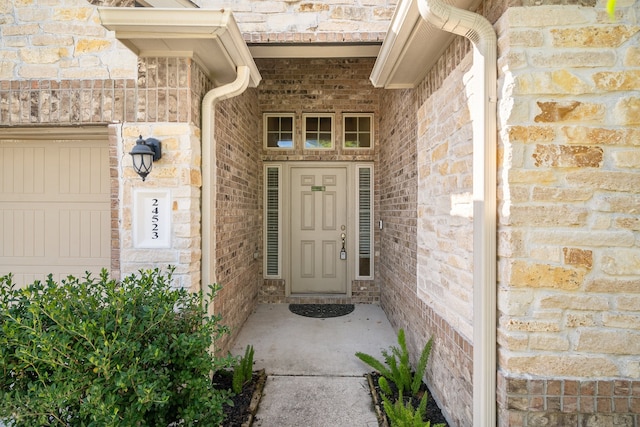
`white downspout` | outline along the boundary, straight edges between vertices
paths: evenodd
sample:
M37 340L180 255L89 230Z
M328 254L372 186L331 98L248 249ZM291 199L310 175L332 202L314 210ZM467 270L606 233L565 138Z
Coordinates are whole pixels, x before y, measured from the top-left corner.
M243 65L237 67L237 76L233 82L213 89L206 93L202 102L202 208L202 228L201 232L202 238L202 266L201 289L205 295L209 291L208 286L216 282L215 270L216 266L215 260L216 246L215 237L212 233L212 227L215 223L215 213L216 197L215 193L216 183L215 165L216 159L213 122L215 104L219 101L237 96L243 93L249 85L251 73L248 66ZM211 304L208 310L214 310Z
M474 87L470 102L473 131L473 197L474 201L473 234L474 265L473 270L474 283L473 390L473 427L496 426L496 297L497 290L496 277L496 168L497 162L496 155L497 49L496 34L490 22L481 15L449 5L440 0L418 0L418 7L422 17L438 29L464 36L472 42L474 47L473 72Z

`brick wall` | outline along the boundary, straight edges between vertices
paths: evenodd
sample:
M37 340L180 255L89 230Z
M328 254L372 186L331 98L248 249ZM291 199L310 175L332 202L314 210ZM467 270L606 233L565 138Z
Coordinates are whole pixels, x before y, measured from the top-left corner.
M499 297L500 421L502 426L567 425L637 426L640 421L640 287L638 207L640 203L640 180L637 139L640 121L637 76L640 71L639 29L634 17L640 6L619 5L617 21L611 21L602 7L542 6L533 8L511 7L498 22L500 57L501 117L499 239Z
M260 159L261 147L258 132L261 117L258 111L257 90L250 89L240 96L219 102L216 106L214 127L216 146L216 184L217 200L215 216L216 220L214 237L216 241L216 281L223 287L214 302L215 313L222 315L223 323L231 327L232 335L217 343L219 352L226 353L227 348L257 303L258 291L261 281L261 258L255 259L253 254L262 252L262 167Z
M425 377L434 395L452 425L466 426L472 424L472 343L467 335L471 302L460 298L469 293L470 270L465 270L463 265L455 265L456 256L468 264L470 235L468 215L460 216L460 208L451 213L451 194L465 194L470 184L468 179L459 179L468 174L466 158L470 155L468 129L454 130L469 123L459 80L447 75L458 64L450 58L464 58L465 46L457 42L448 48L447 53L438 63L425 82L415 90L387 91L383 94L381 118L380 191L380 215L385 225L381 233L381 261L378 280L381 291L381 304L394 327L405 329L410 352L416 357L429 338L435 339Z

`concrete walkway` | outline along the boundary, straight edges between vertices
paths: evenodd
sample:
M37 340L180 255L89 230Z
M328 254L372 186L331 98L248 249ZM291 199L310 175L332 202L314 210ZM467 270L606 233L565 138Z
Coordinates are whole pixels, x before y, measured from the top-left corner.
M232 351L236 355L243 355L246 345L253 345L255 352L253 369L265 369L268 376L254 425L265 427L374 427L378 425L364 373L372 371L370 367L360 361L354 354L359 351L381 358L381 350L396 344L396 335L379 305L356 305L354 312L346 316L324 319L308 318L290 313L287 304L259 305L242 328Z

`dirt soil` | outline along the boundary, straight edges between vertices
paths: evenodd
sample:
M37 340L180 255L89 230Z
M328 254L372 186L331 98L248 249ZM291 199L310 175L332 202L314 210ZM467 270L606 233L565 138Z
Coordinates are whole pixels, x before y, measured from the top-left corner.
M241 393L231 398L233 405L224 405L223 410L225 415L225 419L222 425L224 427L237 427L250 426L257 407L257 402L252 401L257 388L261 392L261 388L264 384L264 371L255 371L252 376L252 380L245 384ZM230 390L232 387L232 373L228 371L219 371L213 376L213 381L217 388Z
M259 401L255 401L256 390L258 391L257 398L261 395L264 382L266 378L264 370L253 372L252 380L245 384L241 393L231 398L233 405L224 405L225 420L222 425L224 427L248 427L252 424ZM430 421L432 426L441 423L445 426L449 426L448 425L441 410L435 401L431 396L430 391L423 383L420 393L425 392L429 392L425 421ZM378 385L378 380L380 376L376 371L369 374L370 383L373 387L372 394L373 399L376 404L379 418L379 423L380 427L388 427L390 424L384 413L380 396L381 392ZM217 387L223 389L232 389L232 373L228 371L219 371L214 375L213 380Z

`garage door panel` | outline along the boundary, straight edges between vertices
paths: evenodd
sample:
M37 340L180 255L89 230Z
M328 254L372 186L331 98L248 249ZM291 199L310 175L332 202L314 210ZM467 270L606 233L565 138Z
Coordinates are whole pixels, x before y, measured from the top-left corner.
M111 213L108 145L106 141L0 141L0 165L4 166L0 174L0 275L12 272L16 283L22 284L45 279L50 272L58 280L71 274L81 278L88 269L97 275L101 269L110 266L111 250Z
M104 194L109 192L109 180L108 169L101 168L100 165L108 164L108 151L95 147L61 147L59 151L59 160L60 170L58 174L59 178L59 191L61 195L74 196L72 195Z
M2 244L0 247L0 256L5 257L32 257L45 256L45 238L44 233L46 216L44 210L8 210L4 209L0 211L0 237Z
M110 254L110 230L108 226L111 213L102 211L72 210L61 210L59 217L59 227L60 232L59 241L59 255L64 258L77 257L108 257Z
M8 147L0 145L0 156L2 167L2 174L0 174L0 192L4 196L13 195L42 195L45 190L45 149L42 147Z

